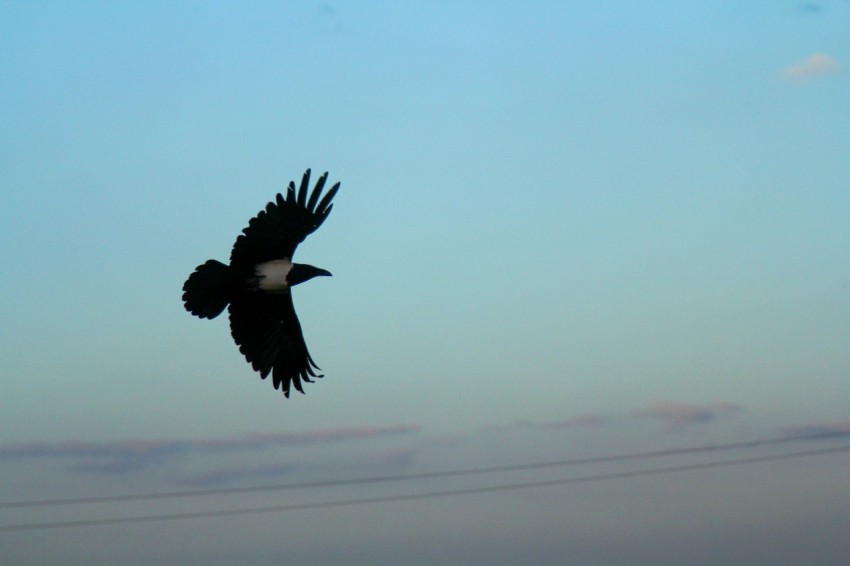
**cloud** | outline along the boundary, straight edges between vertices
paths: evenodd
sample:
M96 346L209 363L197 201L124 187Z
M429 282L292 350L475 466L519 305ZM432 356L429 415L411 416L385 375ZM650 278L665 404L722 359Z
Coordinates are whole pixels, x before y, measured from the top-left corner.
M273 479L289 475L301 469L302 465L290 463L272 463L262 465L237 467L217 470L188 476L178 481L177 484L194 487L212 487L234 482L255 479Z
M416 425L393 425L384 427L345 427L313 430L291 433L250 434L236 437L170 440L121 440L96 442L71 441L14 443L0 446L0 462L33 459L75 460L70 469L87 472L107 474L123 474L182 457L188 454L217 454L240 451L256 451L272 447L313 445L395 435L413 434L419 431L420 427Z
M155 459L184 453L191 449L192 445L191 441L132 440L124 441L90 442L69 440L71 441L15 443L0 446L0 461L36 458L74 458L95 460L112 459L134 460L139 459Z
M850 435L850 421L833 421L835 422L820 423L784 428L783 435L790 437L795 437L799 436L804 437L810 437L824 438L838 436L846 436Z
M269 480L285 477L314 480L318 478L326 480L339 477L348 478L354 472L369 474L377 472L385 474L392 470L405 469L412 465L415 456L419 453L419 449L405 448L395 448L382 450L360 452L355 455L348 454L337 455L336 459L304 460L280 462L266 462L253 465L224 467L201 473L185 475L175 482L179 485L208 488L237 483L242 485L257 480Z
M702 404L692 404L663 400L651 403L646 409L620 413L587 412L560 419L535 421L525 419L515 421L509 424L489 425L483 428L482 432L500 433L530 430L606 430L613 431L618 427L633 427L633 420L649 418L660 420L672 429L687 425L696 425L710 423L743 410L741 406L733 403L725 402Z
M416 425L393 425L384 427L343 427L327 429L319 429L295 433L271 433L246 435L242 437L218 439L207 439L194 441L198 447L213 452L253 449L263 448L271 446L285 446L315 444L390 435L415 433L419 431L420 427Z
M738 412L742 409L739 406L731 403L718 403L698 405L667 401L658 401L650 404L647 409L635 413L636 416L656 419L661 421L669 428L678 428L688 425L698 425L708 423Z
M624 427L634 428L633 420L648 417L660 420L669 428L706 424L741 410L739 406L731 403L718 403L701 405L662 401L650 405L646 410L623 413L586 412L560 419L546 420L518 420L508 423L490 424L478 429L462 430L417 439L417 447L399 446L374 452L338 453L330 459L288 460L284 463L276 460L248 465L216 467L216 463L208 463L206 471L182 476L176 483L188 486L208 488L235 483L242 483L285 476L293 481L305 478L332 478L349 476L354 471L372 471L383 474L389 469L408 468L416 465L416 460L424 451L431 455L440 454L449 446L460 447L462 451L478 453L485 452L494 443L505 447L506 438L524 439L531 435L538 436L542 430L557 435L571 430L579 433L590 431L619 435ZM201 442L208 452L254 448L270 444L297 444L331 440L337 437L348 438L356 434L371 436L378 434L417 432L419 427L404 426L375 429L347 429L315 431L296 435L252 435L235 439L214 439Z
M241 486L280 482L297 484L445 469L504 464L506 452L531 462L551 460L554 446L563 451L563 457L612 454L635 451L633 442L646 442L647 450L653 447L658 430L700 430L726 432L730 429L708 427L745 411L740 405L727 402L693 404L660 399L639 410L607 413L587 412L552 420L522 421L476 429L456 430L447 443L444 435L419 435L420 427L415 425L398 425L379 427L346 427L311 430L291 433L248 434L240 436L196 439L83 442L23 443L0 445L0 462L28 461L40 466L44 460L56 462L66 470L93 476L125 477L134 482L141 476L130 475L145 469L163 481L190 489L213 489L224 486ZM837 436L850 436L850 420L771 427L772 434L760 438L784 438L816 441ZM761 443L758 438L745 440Z
M806 80L837 73L840 68L839 63L829 55L824 53L816 53L804 60L783 70L782 74L785 79L794 82L800 83Z
M497 432L502 431L508 431L528 429L560 429L592 427L608 423L617 417L600 413L583 413L581 414L561 419L541 421L534 421L527 419L516 420L509 424L493 425L487 425L484 430Z
M570 418L542 423L542 426L546 428L562 429L573 428L581 428L594 427L610 423L615 418L608 415L594 413L584 413Z

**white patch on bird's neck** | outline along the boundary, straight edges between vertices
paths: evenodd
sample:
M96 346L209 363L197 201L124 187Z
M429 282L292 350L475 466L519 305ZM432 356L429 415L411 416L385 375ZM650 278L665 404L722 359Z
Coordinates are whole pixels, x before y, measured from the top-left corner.
M255 273L258 279L257 284L257 289L266 292L284 292L288 290L289 286L286 279L288 274L292 267L292 262L288 259L277 259L259 264L255 267Z

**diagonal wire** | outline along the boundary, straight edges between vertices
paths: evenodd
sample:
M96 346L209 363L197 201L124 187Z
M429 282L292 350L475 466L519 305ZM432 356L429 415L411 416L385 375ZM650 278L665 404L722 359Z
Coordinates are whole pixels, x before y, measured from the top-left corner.
M356 478L243 487L221 488L133 494L0 502L0 509L54 506L154 500L219 495L253 493L299 489L308 489L453 477L536 470L552 468L657 458L711 452L718 452L797 442L847 437L848 432L821 432L767 439L730 443L715 444L622 454L500 466L484 467Z
M445 490L308 503L232 509L123 517L103 519L5 525L0 526L0 533L7 532L144 523L183 519L191 519L299 511L428 499L455 496L501 492L524 489L622 479L735 466L757 463L802 458L850 451L850 445L836 447L715 461L691 464L556 479Z

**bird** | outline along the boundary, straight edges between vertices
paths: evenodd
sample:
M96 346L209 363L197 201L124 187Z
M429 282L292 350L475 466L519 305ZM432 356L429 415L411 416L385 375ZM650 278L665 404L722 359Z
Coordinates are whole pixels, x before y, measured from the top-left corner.
M313 383L312 378L324 377L309 353L292 299L292 288L315 277L332 275L328 270L306 264L293 263L292 259L297 246L309 235L321 226L333 208L332 201L340 186L339 181L322 197L328 176L327 171L318 178L312 192L308 192L311 170L307 168L297 189L293 180L289 183L285 197L280 193L259 212L236 239L231 252L229 266L212 258L196 268L184 283L182 299L186 310L201 319L214 319L228 308L231 334L241 353L263 380L271 375L274 388L288 398L291 386L303 394L302 382Z

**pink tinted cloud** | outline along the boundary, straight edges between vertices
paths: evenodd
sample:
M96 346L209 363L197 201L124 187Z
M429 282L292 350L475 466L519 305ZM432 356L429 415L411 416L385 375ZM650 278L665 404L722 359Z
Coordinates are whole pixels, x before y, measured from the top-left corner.
M806 80L837 73L840 69L839 63L829 55L824 53L815 53L804 60L783 70L783 77L788 80L799 83Z

